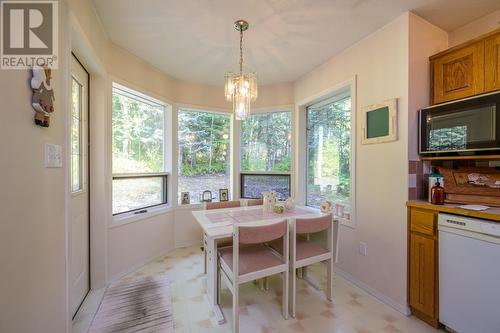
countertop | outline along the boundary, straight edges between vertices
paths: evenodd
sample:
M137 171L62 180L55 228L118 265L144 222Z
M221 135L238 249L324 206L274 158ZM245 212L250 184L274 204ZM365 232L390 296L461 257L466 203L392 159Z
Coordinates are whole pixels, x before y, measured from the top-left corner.
M413 200L405 202L408 207L413 207L447 213L478 218L483 219L494 221L500 223L500 207L492 207L486 210L482 211L475 211L457 208L463 204L453 204L435 205L431 204L427 201L421 200Z

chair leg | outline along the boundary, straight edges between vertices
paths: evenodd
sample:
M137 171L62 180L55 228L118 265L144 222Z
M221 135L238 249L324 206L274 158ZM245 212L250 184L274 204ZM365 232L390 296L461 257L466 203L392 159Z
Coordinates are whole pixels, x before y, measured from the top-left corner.
M239 285L234 285L233 288L234 289L233 296L233 333L238 333L239 331Z
M264 291L264 279L258 279L258 286L260 291Z
M328 300L331 301L332 301L333 288L333 258L329 260L328 259L327 266L327 295L326 295Z
M265 291L269 291L269 279L270 278L266 277L264 279L264 287Z
M221 285L221 271L220 262L217 266L217 299L216 301L218 305L220 305L220 301Z
M206 276L207 272L207 255L206 248L204 248L204 273Z
M291 274L289 274L290 282L290 296L291 302L290 300L291 311L290 311L292 318L296 318L295 306L296 308L296 279L297 279L296 275L297 269L293 268L292 267Z
M289 287L290 275L288 270L282 273L283 290L282 293L283 300L282 298L282 305L283 317L286 319L290 318L289 317Z

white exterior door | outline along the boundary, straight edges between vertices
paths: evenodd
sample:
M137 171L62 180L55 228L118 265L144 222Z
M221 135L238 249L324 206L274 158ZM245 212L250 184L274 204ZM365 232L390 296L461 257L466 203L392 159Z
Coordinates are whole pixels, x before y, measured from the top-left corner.
M70 138L69 147L71 156L70 165L70 200L69 247L70 255L69 259L70 297L70 307L72 315L75 315L88 292L90 288L89 266L89 203L88 162L88 113L89 75L73 55L71 65L71 78L70 82L71 102L71 110L69 138Z

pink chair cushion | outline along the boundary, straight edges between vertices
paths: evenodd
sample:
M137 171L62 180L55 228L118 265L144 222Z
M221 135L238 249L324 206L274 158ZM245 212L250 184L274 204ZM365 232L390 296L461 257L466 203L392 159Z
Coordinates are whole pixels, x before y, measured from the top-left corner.
M251 199L247 200L247 206L254 206L263 205L263 199Z
M283 237L286 232L287 220L284 220L280 222L262 226L239 226L239 243L244 244L255 244L267 242Z
M332 215L328 213L328 215L320 217L314 218L310 218L296 219L296 233L299 234L314 233L322 231L328 229L332 221Z
M296 250L296 260L301 260L323 254L328 253L328 249L318 244L300 237L297 237ZM276 240L268 244L272 247L272 248L281 254L283 254L283 240Z
M243 246L239 248L239 276L284 264L283 260L264 245L259 244L257 245L253 245ZM233 271L233 247L227 247L219 250L219 258Z
M216 209L229 208L240 207L241 205L240 201L239 200L236 200L232 201L212 202L206 203L206 204L205 208L208 210Z

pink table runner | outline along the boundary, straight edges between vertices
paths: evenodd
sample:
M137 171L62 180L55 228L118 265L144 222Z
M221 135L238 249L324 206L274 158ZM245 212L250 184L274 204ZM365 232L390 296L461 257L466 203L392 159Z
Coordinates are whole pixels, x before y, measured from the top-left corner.
M206 216L210 221L212 223L238 223L247 222L270 219L280 218L286 218L299 215L315 214L314 211L298 208L290 210L286 210L281 214L264 212L262 208L255 208L257 209L235 211L227 212L217 212L206 214Z

